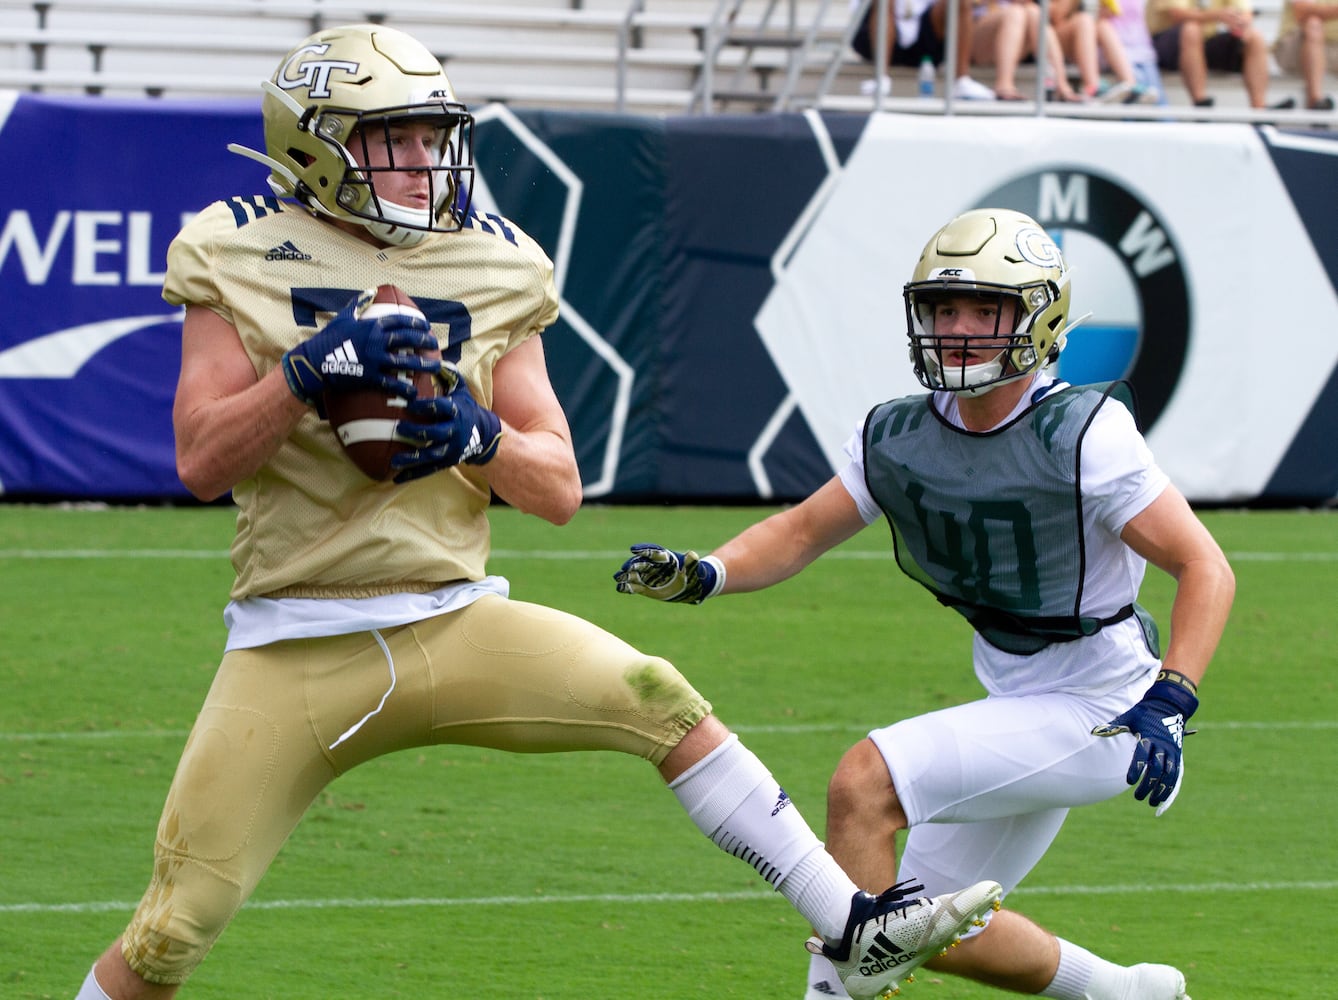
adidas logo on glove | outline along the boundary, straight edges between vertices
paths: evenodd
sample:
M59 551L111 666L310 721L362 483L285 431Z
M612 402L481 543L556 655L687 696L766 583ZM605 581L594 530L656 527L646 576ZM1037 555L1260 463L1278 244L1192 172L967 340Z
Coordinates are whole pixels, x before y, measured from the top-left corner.
M1167 728L1173 739L1177 747L1183 748L1184 720L1182 715L1178 714L1163 718L1162 721Z
M325 356L321 364L321 373L328 374L346 375L357 377L363 374L364 367L357 355L351 340L345 340L343 344Z
M461 454L461 461L467 461L471 458L480 453L482 449L482 439L479 431L477 427L472 427L468 443Z

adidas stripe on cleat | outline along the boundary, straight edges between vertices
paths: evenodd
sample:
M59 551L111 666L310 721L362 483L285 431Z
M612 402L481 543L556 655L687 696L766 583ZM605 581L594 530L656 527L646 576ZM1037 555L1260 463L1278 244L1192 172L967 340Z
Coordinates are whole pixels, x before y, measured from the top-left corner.
M957 943L972 926L983 926L986 913L999 908L1002 889L997 882L983 881L964 889L931 898L910 896L925 887L902 881L877 897L860 891L852 899L850 915L841 941L832 944L814 936L805 945L811 953L824 955L832 962L849 995L857 1000L898 995L900 981L912 981L915 970Z

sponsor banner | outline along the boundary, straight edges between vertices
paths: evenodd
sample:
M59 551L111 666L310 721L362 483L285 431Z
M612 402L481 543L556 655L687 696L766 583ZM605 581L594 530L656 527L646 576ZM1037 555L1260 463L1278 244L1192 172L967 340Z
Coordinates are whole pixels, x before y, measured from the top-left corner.
M591 499L768 500L798 498L820 485L842 461L842 447L870 405L917 390L907 357L902 288L928 235L957 211L992 204L1028 211L1051 232L1074 267L1074 310L1093 314L1071 337L1060 372L1074 382L1128 376L1135 386L1151 444L1170 475L1197 502L1327 502L1338 493L1338 295L1338 203L1329 195L1338 177L1338 141L1250 126L832 114L652 117L512 110L493 105L477 110L478 205L517 220L553 257L563 316L544 340L555 387L571 418L586 493ZM187 499L174 470L170 404L179 360L180 315L159 297L167 246L183 219L214 199L264 191L263 169L224 150L229 141L261 147L258 102L166 102L0 95L0 179L12 196L0 212L0 286L14 318L0 327L0 493L14 497ZM1281 362L1263 365L1262 346Z
M678 117L668 122L666 296L658 334L663 343L654 376L665 419L659 491L671 495L688 488L703 498L800 497L830 478L832 468L795 403L794 379L804 379L802 371L787 374L756 326L759 312L811 219L810 212L839 178L865 127L866 116L808 114L804 115ZM801 325L824 337L826 302L820 289L814 289L813 312Z
M161 299L167 247L183 221L213 198L255 188L257 169L224 150L229 141L257 142L260 127L258 102L209 103L11 96L0 104L0 187L8 193L0 217L0 288L9 316L0 327L0 492L9 495L67 498L185 498L175 472L171 409L180 355L180 312Z
M1143 424L1159 461L1187 494L1201 501L1234 502L1262 498L1298 432L1320 414L1331 435L1338 426L1331 385L1338 358L1334 286L1322 255L1333 256L1332 229L1319 252L1269 150L1270 133L1246 126L1178 127L1152 123L900 117L874 117L838 181L822 201L757 318L757 327L831 464L842 462L842 447L867 409L883 398L920 390L906 361L905 316L899 293L930 233L959 211L993 204L1033 215L1056 238L1073 268L1073 312L1092 316L1070 336L1059 370L1070 382L1129 377L1138 393ZM1327 464L1288 481L1289 492L1314 502L1338 493L1331 444ZM1319 143L1306 167L1321 191L1338 176L1338 143ZM1305 357L1305 364L1262 365L1262 345L1283 345L1288 357ZM1287 290L1269 288L1281 266Z

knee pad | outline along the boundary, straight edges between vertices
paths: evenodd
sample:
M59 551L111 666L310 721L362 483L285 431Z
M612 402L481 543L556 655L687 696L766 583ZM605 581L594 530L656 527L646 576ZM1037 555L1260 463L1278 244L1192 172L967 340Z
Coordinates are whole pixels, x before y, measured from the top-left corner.
M160 849L151 883L122 937L122 954L130 968L147 981L162 985L176 985L184 982L203 960L242 903L240 888L199 862L179 856L165 855Z

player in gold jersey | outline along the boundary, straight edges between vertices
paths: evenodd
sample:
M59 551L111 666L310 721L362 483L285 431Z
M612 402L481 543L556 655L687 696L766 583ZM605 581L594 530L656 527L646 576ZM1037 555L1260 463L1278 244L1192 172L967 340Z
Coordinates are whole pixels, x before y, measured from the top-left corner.
M992 907L1000 888L991 880L929 899L904 884L877 896L860 892L830 856L762 763L715 718L707 701L670 665L571 615L509 599L506 580L487 574L489 496L559 525L571 519L582 499L568 424L549 381L540 334L558 316L551 261L510 221L471 208L471 118L433 56L414 39L380 26L328 28L301 42L264 85L265 153L230 147L268 166L274 196L218 201L185 226L170 248L164 297L185 307L182 363L174 410L179 476L201 500L231 492L238 509L226 650L175 774L158 827L152 880L127 928L87 974L78 1000L169 998L190 975L248 897L311 802L329 782L365 760L400 749L449 742L517 751L616 750L650 760L703 834L755 867L847 961L851 994L873 997L948 945ZM416 421L399 425L414 440L391 482L369 480L347 459L321 409L327 394L374 388L411 396L397 369L440 370L437 349L453 373L444 395L406 403ZM389 283L411 295L428 320L362 317L354 306L365 289Z

